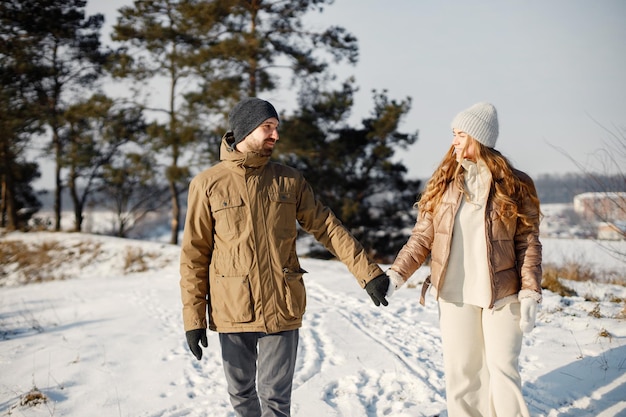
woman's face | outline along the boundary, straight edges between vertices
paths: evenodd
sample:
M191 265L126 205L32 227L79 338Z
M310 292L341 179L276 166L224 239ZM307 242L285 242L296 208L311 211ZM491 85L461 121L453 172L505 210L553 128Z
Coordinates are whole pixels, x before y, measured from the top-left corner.
M456 159L459 162L464 159L468 159L474 161L476 160L475 149L475 141L466 133L457 129L453 129L453 137L452 144L454 147Z

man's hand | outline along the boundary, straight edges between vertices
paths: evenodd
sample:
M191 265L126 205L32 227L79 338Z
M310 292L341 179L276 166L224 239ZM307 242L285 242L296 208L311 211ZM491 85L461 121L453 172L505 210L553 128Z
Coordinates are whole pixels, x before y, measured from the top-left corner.
M387 307L388 303L385 297L388 291L390 283L389 277L383 273L376 277L366 284L365 289L370 296L375 305L378 306L382 304Z
M208 346L207 336L206 333L206 329L195 329L186 332L186 336L187 342L191 351L195 357L199 360L202 358L202 349L199 345L200 342L204 348Z

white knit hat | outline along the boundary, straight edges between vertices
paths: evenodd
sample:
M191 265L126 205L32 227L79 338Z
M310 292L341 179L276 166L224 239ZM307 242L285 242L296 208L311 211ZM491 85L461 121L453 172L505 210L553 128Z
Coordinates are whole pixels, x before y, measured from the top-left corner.
M451 125L453 129L463 131L482 144L490 148L494 147L498 138L499 128L496 109L492 104L480 102L461 112L454 118Z

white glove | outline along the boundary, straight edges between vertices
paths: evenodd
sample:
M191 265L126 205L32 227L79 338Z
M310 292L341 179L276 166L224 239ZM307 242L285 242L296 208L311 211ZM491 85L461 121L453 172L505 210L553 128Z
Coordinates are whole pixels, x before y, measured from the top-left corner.
M393 270L389 269L384 273L390 278L389 287L386 296L388 298L399 288L406 282L399 273Z
M520 299L520 313L521 311L520 328L523 333L528 333L534 329L535 325L536 317L538 306L538 304L536 300L530 297Z

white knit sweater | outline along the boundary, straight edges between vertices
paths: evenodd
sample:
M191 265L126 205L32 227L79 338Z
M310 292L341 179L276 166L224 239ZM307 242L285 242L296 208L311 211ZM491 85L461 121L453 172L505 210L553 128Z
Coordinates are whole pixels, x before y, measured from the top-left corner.
M455 218L448 264L439 297L443 300L449 302L456 302L475 305L484 308L489 308L492 296L487 254L485 219L485 211L491 183L491 174L487 166L481 161L476 163L465 159L462 164L465 169L465 185L468 196L462 198L461 204Z

